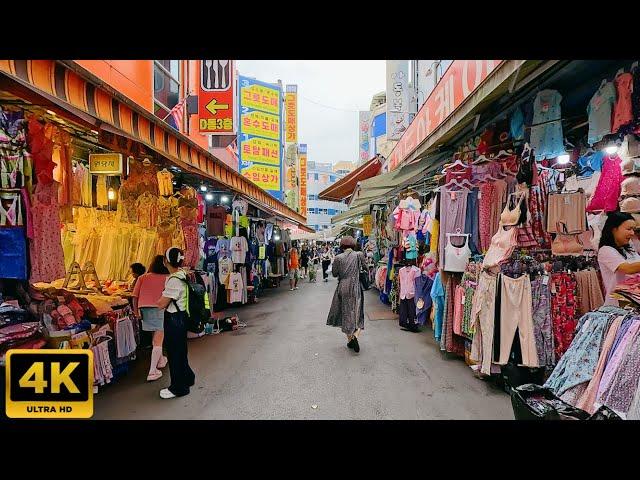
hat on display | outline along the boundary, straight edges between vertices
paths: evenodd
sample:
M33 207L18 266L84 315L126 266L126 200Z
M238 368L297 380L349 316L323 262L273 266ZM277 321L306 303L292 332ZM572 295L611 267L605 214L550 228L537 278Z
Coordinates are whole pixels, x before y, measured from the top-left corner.
M640 198L636 197L629 197L625 199L620 203L620 211L627 213L640 213Z
M629 177L624 180L621 184L621 195L625 196L626 195L640 195L640 177Z

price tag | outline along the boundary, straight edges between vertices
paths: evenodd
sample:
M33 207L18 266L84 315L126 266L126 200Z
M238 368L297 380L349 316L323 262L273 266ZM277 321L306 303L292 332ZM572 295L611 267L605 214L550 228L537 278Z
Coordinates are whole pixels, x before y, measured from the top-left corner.
M481 199L482 197L482 195L481 191L478 191L478 197L476 198Z
M451 192L451 200L454 200L455 202L456 198L456 192Z
M548 285L549 281L549 276L545 274L543 277L543 285Z

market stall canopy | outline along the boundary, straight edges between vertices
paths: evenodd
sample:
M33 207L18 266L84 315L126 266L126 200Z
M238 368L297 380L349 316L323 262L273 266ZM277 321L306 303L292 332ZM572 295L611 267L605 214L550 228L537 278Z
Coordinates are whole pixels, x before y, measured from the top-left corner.
M335 225L337 224L341 224L353 218L369 213L369 204L368 202L365 204L363 204L355 208L351 208L348 210L332 217L330 222Z
M0 60L0 90L23 93L28 90L30 101L39 101L56 106L54 108L81 119L83 123L98 131L107 131L135 140L161 155L183 170L215 181L235 192L243 194L258 206L279 215L300 225L306 224L306 218L273 197L191 140L148 111L107 86L95 76L72 61L36 60Z
M381 157L376 156L355 170L339 180L318 194L320 200L341 201L347 199L352 195L358 183L375 176L379 173L382 163Z

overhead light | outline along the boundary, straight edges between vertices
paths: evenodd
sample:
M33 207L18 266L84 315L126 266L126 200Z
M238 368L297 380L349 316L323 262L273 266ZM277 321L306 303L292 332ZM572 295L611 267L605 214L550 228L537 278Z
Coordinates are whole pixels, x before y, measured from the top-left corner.
M280 236L279 234L275 234L274 236L274 240L279 241L281 237Z
M214 197L215 196L211 193L207 193L205 196L205 199L210 202L213 201Z
M610 144L605 147L604 150L608 155L612 155L616 154L618 150L618 146L615 144Z
M569 154L563 154L557 157L558 163L564 165L569 163L571 158Z
M206 192L207 190L207 186L203 184L200 186L200 190L203 192Z
M96 135L99 135L99 132L96 130L91 130L92 133Z
M116 196L116 193L114 189L113 188L109 188L108 191L108 199L111 200L115 200Z
M229 197L227 195L223 195L221 198L221 202L224 203L228 203L229 201Z
M50 110L46 110L46 112L50 115L54 116L57 114L54 111Z

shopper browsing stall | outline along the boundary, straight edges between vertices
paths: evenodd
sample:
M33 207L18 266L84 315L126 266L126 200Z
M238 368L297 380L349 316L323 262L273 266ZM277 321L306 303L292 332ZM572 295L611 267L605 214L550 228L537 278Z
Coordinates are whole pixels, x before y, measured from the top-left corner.
M163 354L162 348L164 337L164 313L162 309L158 308L157 303L162 295L169 272L164 265L163 256L158 254L150 266L149 271L138 278L133 291L134 305L138 317L142 319L142 330L153 332L151 361L147 381L155 381L162 377L161 369L165 367L168 360Z
M324 282L328 282L328 273L327 271L331 263L333 256L330 247L326 245L321 255L322 266L322 270Z
M183 251L176 247L172 247L166 251L164 263L170 274L166 281L164 290L160 299L157 304L158 308L165 309L164 320L165 341L169 363L171 382L170 386L160 391L160 398L167 399L184 396L190 393L190 388L195 382L195 375L189 365L188 358L186 314L188 290L185 272L181 268L185 259Z
M627 275L640 273L640 257L633 247L630 242L635 236L634 230L636 223L631 214L620 212L612 212L608 216L603 228L599 246L598 259L606 292L605 305L618 305L618 301L610 296L617 285L623 282Z
M290 252L289 257L289 265L288 263L289 270L290 290L292 291L298 289L297 285L299 277L299 261L297 248L293 247Z

